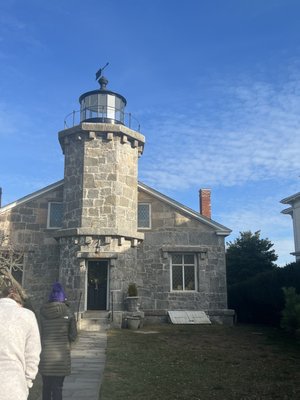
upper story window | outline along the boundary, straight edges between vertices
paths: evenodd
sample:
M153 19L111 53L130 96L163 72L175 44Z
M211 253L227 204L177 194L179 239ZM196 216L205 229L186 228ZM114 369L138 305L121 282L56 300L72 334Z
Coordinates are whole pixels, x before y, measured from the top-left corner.
M196 259L194 254L171 254L171 290L178 291L196 291Z
M150 229L151 227L151 205L148 203L139 203L138 206L138 228L141 229Z
M48 215L47 228L52 229L62 228L63 208L63 203L59 202L49 202L48 205Z

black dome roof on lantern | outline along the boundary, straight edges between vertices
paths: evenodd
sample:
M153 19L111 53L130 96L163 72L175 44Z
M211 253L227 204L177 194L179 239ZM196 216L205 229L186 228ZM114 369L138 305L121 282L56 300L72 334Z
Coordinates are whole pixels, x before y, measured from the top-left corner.
M81 122L96 122L120 124L124 124L124 112L127 102L125 98L121 95L112 91L107 90L106 88L108 81L102 74L102 70L109 64L107 63L104 68L100 69L96 74L96 79L100 85L100 89L87 92L83 94L79 97L80 109L80 118Z

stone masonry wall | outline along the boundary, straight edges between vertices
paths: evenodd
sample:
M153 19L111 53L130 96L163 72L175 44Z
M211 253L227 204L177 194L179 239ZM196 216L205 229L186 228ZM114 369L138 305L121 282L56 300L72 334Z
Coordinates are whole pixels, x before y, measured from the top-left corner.
M84 310L86 306L88 267L88 262L100 259L108 261L109 271L109 280L108 291L114 291L114 310L122 310L124 306L124 298L127 292L128 285L132 280L136 282L136 246L143 236L137 232L137 177L138 157L143 148L144 138L141 134L121 125L98 123L82 123L75 127L59 132L59 138L65 157L65 209L63 229L56 233L60 244L60 277L70 294L69 299L76 307L82 294L80 309Z
M0 230L10 237L9 238L13 246L24 252L24 261L23 284L29 295L32 295L32 303L37 310L46 299L52 284L58 279L59 263L59 250L57 241L53 237L53 230L47 228L48 202L53 201L62 202L62 186L41 196L12 207L3 207L0 211Z
M136 237L137 233L137 178L138 158L142 151L145 138L141 134L121 125L100 123L83 123L75 127L59 132L59 138L65 157L65 193L64 197L65 207L64 229L82 228L91 234L113 234L128 237Z
M47 228L48 201L63 201L62 185L57 188L24 203L0 210L0 230L10 235L11 241L24 249L24 286L33 297L33 304L38 308L47 298L52 283L59 278L65 286L67 294L76 309L80 292L85 296L88 260L104 259L109 261L109 292L113 291L115 310L123 310L129 282L137 282L143 310L155 312L184 309L210 310L227 309L224 238L216 235L214 230L196 220L191 219L168 205L140 191L138 201L151 203L152 217L152 227L150 231L145 230L145 240L139 244L136 240L117 236L91 235L76 235L54 239L55 235L60 235L59 231ZM196 292L170 292L170 255L173 251L182 252L192 252L197 254L198 271L197 273L198 287ZM85 304L82 300L81 311ZM62 267L59 273L59 263Z
M95 134L94 140L85 140L85 148L83 184L82 227L92 227L133 232L136 233L137 221L137 166L138 152L137 148L133 148L129 142L122 143L121 137L115 135L108 141L107 136L104 132L104 134Z
M83 163L84 151L84 142L82 137L80 133L67 137L64 141L65 164L64 169L64 211L63 228L67 229L72 228L81 227L82 209L83 186L82 182L84 161Z
M139 202L151 203L152 225L151 230L145 231L145 239L138 249L138 273L143 285L139 290L142 300L142 309L151 312L163 312L167 310L214 310L227 308L227 296L224 237L217 236L214 230L203 223L189 218L175 209L141 191L139 191ZM197 279L198 287L196 292L170 291L170 255L175 252L197 254Z
M76 236L70 237L60 238L60 263L61 267L60 274L60 279L63 283L68 294L68 300L77 311L81 292L80 312L86 309L85 299L86 299L88 264L89 261L103 260L108 260L109 275L108 290L109 295L108 300L107 309L110 309L111 293L113 291L114 311L124 310L124 301L127 295L128 286L130 282L137 282L136 254L137 250L136 247L132 247L131 241L114 237L109 238L102 236Z

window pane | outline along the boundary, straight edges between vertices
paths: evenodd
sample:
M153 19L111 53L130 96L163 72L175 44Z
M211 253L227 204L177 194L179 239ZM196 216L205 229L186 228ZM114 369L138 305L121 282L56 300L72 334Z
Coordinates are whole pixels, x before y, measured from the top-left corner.
M116 97L115 102L115 104L116 110L120 110L121 108L121 99Z
M115 119L115 101L116 97L112 95L107 95L107 118Z
M196 290L196 282L195 273L196 271L195 258L194 254L180 254L173 253L171 256L172 280L172 285L171 290L194 291Z
M184 264L190 264L194 265L194 254L185 254L184 257Z
M180 254L173 254L172 257L172 262L173 266L174 264L178 264L182 265L182 255Z
M138 207L138 227L141 228L149 228L150 226L150 205L148 204L139 204Z
M173 290L183 290L183 282L182 267L180 266L173 266L172 269L172 286Z
M195 281L194 266L185 266L184 269L185 290L195 290Z
M107 103L107 99L106 95L102 94L98 94L98 99L97 99L100 110L101 111L103 112L105 107L106 107Z
M62 226L63 208L63 204L61 203L50 203L50 214L49 227L60 227Z

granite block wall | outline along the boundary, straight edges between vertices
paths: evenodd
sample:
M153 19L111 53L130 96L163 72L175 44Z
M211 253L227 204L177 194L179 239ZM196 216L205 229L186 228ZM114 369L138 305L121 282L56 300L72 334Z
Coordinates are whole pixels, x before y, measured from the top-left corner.
M214 229L185 215L171 206L140 191L138 201L151 204L152 225L150 230L144 230L145 238L138 248L138 275L143 283L139 290L142 300L142 306L143 310L152 314L156 312L158 315L169 310L215 310L227 308L227 294L224 237L217 235ZM195 291L171 291L171 268L170 257L175 253L196 254L196 282L197 286Z
M8 235L10 243L19 251L24 253L23 278L23 285L27 292L32 298L33 305L38 309L43 302L47 299L47 295L51 288L52 283L56 281L58 277L59 265L59 247L57 242L53 236L53 230L47 228L48 203L53 201L56 202L61 202L63 198L62 186L33 199L10 207L3 207L0 211L0 231Z

